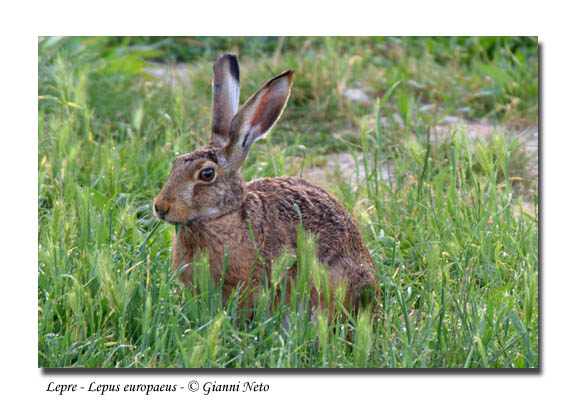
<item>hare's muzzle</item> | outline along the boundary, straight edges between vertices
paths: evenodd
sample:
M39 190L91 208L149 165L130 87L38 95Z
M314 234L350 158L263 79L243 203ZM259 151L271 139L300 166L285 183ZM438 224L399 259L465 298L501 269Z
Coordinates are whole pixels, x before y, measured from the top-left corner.
M153 211L154 213L159 219L164 220L170 209L170 204L169 202L158 197L154 200L153 205Z

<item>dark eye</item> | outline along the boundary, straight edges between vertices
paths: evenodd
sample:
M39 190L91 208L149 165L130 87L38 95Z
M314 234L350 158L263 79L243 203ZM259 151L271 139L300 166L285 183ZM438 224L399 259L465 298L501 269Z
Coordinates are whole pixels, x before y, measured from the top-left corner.
M207 182L209 182L214 178L215 174L215 170L212 168L207 168L200 171L199 176L200 180Z

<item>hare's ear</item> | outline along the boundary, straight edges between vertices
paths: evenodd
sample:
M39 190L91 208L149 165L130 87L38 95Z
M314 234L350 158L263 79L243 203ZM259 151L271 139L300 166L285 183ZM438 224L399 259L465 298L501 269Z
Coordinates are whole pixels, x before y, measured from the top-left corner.
M239 67L237 57L232 54L225 54L218 59L213 66L213 94L212 117L212 132L211 141L221 146L227 145L228 137L231 122L238 109L240 89L239 78Z
M289 69L269 81L244 103L232 120L229 133L229 141L224 150L230 171L238 170L246 157L252 145L256 140L264 138L280 117L288 101L292 84L294 71Z

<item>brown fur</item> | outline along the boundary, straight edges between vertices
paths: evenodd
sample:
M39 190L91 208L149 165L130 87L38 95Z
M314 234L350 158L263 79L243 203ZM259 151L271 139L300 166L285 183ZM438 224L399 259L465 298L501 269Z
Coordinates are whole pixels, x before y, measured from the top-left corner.
M230 126L228 143L224 144L221 134L213 134L213 139L209 145L175 159L169 179L154 202L154 212L160 218L169 222L182 225L175 236L173 248L173 265L175 270L194 261L196 255L203 251L208 252L211 273L215 281L223 281L223 296L226 300L236 286L262 285L265 278L270 280L271 262L284 251L296 252L298 227L301 220L305 230L314 234L317 239L317 253L320 261L327 269L332 288L342 281L348 285L344 304L357 307L361 291L365 286L374 287L378 283L373 262L355 222L338 201L323 189L301 178L264 178L245 183L240 172L240 167L254 141L266 134L280 116L288 98L293 75L292 71L288 71L269 81L242 106L230 123L215 122L219 128ZM194 269L190 266L181 273L180 279L190 287L194 284ZM227 66L235 64L228 54L224 61L219 60L215 65L215 73L228 74L232 70L218 65L225 62ZM200 179L197 174L204 169L214 169L214 177L209 183ZM323 297L313 290L311 305L323 307ZM212 101L220 116L229 116L221 112L230 106L220 106L217 99ZM226 274L222 275L222 263L228 248L228 266ZM286 275L290 278L296 278L296 263ZM228 94L219 94L230 104Z

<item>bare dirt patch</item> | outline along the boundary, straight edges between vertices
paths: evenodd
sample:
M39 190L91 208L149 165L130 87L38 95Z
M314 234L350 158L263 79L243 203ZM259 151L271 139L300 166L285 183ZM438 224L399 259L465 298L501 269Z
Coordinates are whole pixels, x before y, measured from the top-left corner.
M346 183L350 184L353 189L356 189L359 181L363 182L366 177L365 167L362 156L358 156L356 160L352 154L345 152L341 153L334 153L326 155L326 164L322 167L317 166L308 168L303 171L302 176L310 181L319 185L326 185L335 182L338 176ZM383 180L387 180L390 176L392 165L382 164L380 176Z
M431 129L432 141L440 141L452 135L455 130L461 130L472 140L478 139L487 140L497 133L501 133L511 139L517 138L528 154L529 160L527 177L532 179L537 180L538 176L538 151L539 135L537 126L533 126L523 129L511 129L504 125L495 125L485 119L476 122L468 121L455 117L447 116L436 126Z

